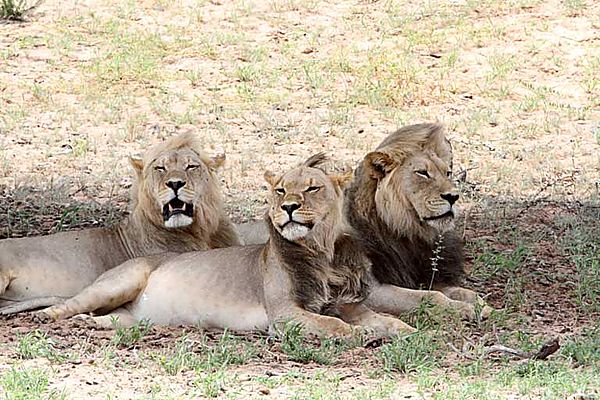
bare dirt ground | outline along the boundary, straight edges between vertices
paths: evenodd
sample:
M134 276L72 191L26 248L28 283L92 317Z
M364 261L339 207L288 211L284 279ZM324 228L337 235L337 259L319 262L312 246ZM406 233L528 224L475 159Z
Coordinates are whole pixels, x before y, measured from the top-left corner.
M566 370L553 364L527 369L507 357L479 358L482 347L499 343L529 350L554 336L566 344L589 338L589 349L598 349L600 229L600 5L592 1L332 1L172 1L47 0L24 22L0 23L0 238L43 234L112 223L126 213L130 174L125 157L182 130L198 132L210 152L226 152L229 161L221 173L228 209L236 222L259 217L264 206L262 175L265 168L280 170L319 150L352 165L399 125L438 120L447 124L455 153L455 173L462 189L463 229L471 277L468 283L503 313L488 322L452 325L455 334L442 338L460 351L445 346L431 370L391 368L382 360L385 344L375 348L356 347L332 357L332 365L291 361L279 343L260 336L241 339L245 343L262 343L243 363L219 368L191 365L167 374L164 360L176 359L176 343L186 334L194 355L220 346L220 335L208 335L190 328L154 328L130 346L114 342L115 332L94 330L83 321L67 321L40 327L25 316L0 320L0 394L6 398L185 398L221 396L231 398L531 398L566 398L577 392L598 393L599 358L573 361L573 352L558 354ZM39 394L22 397L7 388L11 370L44 372L48 387ZM42 353L25 358L23 335L38 328L47 333L40 342L52 344L51 355L64 354L60 361ZM564 383L557 388L550 378Z

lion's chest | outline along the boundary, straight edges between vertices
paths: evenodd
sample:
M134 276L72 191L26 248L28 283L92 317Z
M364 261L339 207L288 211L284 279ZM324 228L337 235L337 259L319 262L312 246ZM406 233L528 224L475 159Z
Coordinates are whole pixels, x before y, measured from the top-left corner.
M321 314L330 314L338 305L361 302L368 296L368 285L366 279L365 270L362 268L353 268L347 265L329 265L312 273L311 276L304 276L305 279L296 281L295 290L297 301L303 308L309 311Z

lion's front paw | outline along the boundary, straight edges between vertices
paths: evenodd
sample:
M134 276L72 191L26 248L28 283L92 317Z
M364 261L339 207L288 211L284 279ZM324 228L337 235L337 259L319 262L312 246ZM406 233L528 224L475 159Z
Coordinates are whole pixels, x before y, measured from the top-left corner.
M477 314L475 306L471 304L459 301L453 301L452 306L460 315L462 319L471 321L477 319Z
M495 309L487 305L484 305L481 309L480 313L480 317L481 319L485 319L489 318L493 311L495 311Z
M407 324L399 319L389 318L387 319L392 320L386 323L386 333L389 335L403 335L413 333L417 331L417 329Z
M339 338L343 338L348 339L352 337L356 334L356 330L352 326L345 324L336 324L325 332L325 336Z
M455 302L454 307L460 314L462 319L471 321L478 320L487 319L491 314L494 309L486 305L482 306L478 305L473 305L468 303L460 302Z

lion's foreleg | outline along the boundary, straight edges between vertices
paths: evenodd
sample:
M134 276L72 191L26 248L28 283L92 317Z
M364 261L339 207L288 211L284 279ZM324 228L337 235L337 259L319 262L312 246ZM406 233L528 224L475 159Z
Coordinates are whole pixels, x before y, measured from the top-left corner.
M114 309L134 299L146 285L148 277L155 268L157 264L148 259L143 258L128 261L121 265L104 273L93 283L78 294L62 303L40 311L37 316L42 320L47 319L55 320L68 318L74 315L100 310L106 312Z
M469 303L474 304L484 305L485 303L483 300L475 291L468 289L456 286L442 286L433 288L440 291L450 299Z
M305 310L299 307L293 307L293 309L286 312L279 313L271 318L271 326L276 328L276 330L280 330L282 325L287 322L302 324L304 334L314 334L318 336L333 337L350 337L353 333L353 329L351 325L338 318L313 313Z
M350 324L361 326L367 329L373 330L377 334L386 336L391 335L395 335L415 332L417 330L399 319L382 315L375 312L363 304L355 303L353 304L347 304L337 307L342 319Z
M425 299L436 305L449 309L453 309L459 312L461 316L468 319L472 319L476 317L475 307L471 304L460 301L452 300L439 291L416 290L404 288L387 284L380 284L373 287L371 293L364 304L375 311L396 315L413 310L419 306Z

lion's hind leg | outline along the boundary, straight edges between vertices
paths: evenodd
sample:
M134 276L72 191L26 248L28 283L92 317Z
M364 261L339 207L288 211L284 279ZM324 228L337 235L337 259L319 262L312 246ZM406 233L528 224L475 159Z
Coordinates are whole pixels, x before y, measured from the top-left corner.
M100 316L92 316L88 314L78 314L73 316L73 318L89 321L98 327L106 329L127 328L136 325L138 321L130 312L126 307L119 307L108 314Z
M98 310L109 312L135 299L146 285L149 275L158 265L163 258L156 256L130 260L104 273L93 283L78 294L61 304L47 308L36 313L36 317L43 322L68 318L78 314L88 313Z
M2 296L6 291L10 282L10 277L5 273L0 272L0 307L4 307L8 305L14 304L14 301L7 299L3 299Z
M386 336L405 334L414 332L417 330L399 319L379 314L362 304L355 303L353 304L347 304L337 307L340 317L349 324L363 327L369 330L373 330L376 334Z
M9 315L21 312L32 310L43 307L46 307L58 304L65 301L66 297L56 296L48 296L44 297L40 297L27 300L19 301L15 302L11 302L11 305L0 307L0 315Z

